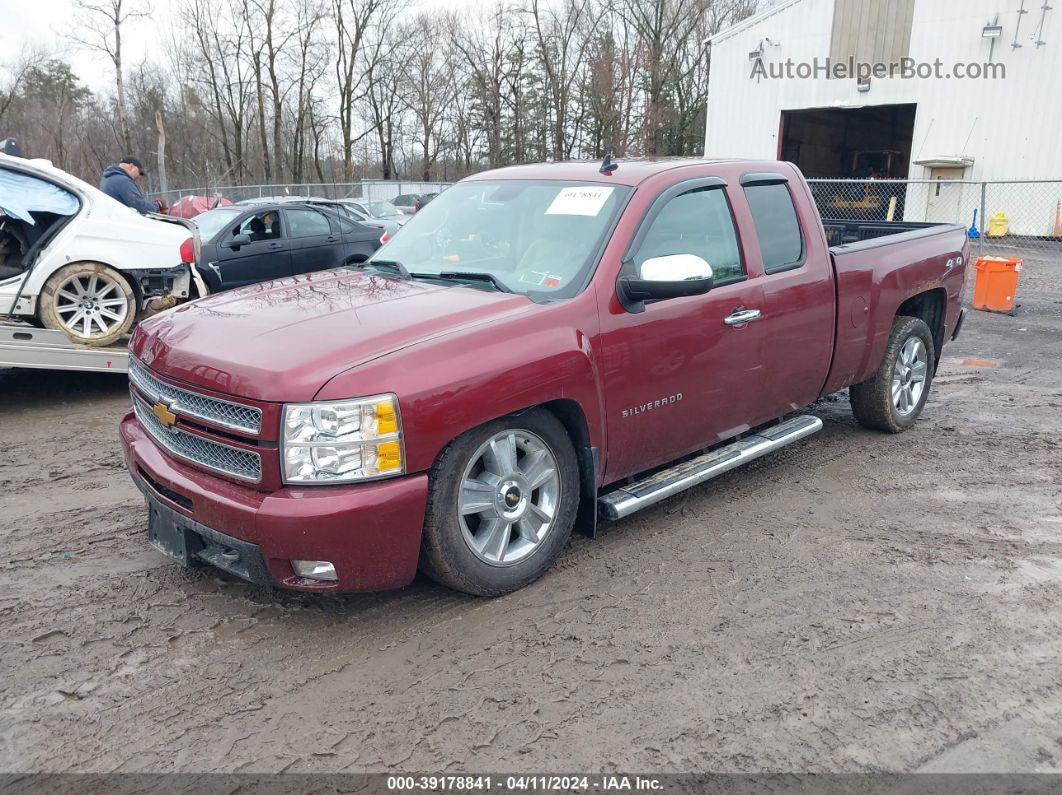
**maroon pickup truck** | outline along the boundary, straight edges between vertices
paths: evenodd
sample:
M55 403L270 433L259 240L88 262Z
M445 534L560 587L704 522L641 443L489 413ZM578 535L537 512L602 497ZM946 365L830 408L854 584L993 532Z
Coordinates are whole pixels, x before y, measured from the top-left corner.
M959 225L821 222L808 185L795 167L783 162L657 160L605 165L574 163L514 167L475 175L442 193L364 264L252 286L184 305L139 325L131 343L132 407L119 426L131 477L147 498L149 542L186 565L210 564L253 582L296 589L337 592L402 587L420 570L452 588L483 595L504 594L536 580L556 561L573 529L592 534L600 519L616 520L820 429L820 419L796 412L827 394L849 386L853 412L862 425L892 433L908 429L922 411L943 344L959 332L968 247Z

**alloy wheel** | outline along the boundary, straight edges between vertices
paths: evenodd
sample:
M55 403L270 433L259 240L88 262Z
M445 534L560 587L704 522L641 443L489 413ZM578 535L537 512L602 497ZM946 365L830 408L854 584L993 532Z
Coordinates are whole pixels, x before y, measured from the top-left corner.
M474 555L492 566L511 566L527 558L539 548L554 527L561 498L561 484L557 461L549 446L537 435L525 430L505 430L495 435L480 446L471 458L463 473L457 508L463 538Z
M55 294L55 312L63 326L81 337L104 336L123 323L129 311L128 301L118 283L111 277L99 273L87 274L82 273L71 276L61 284Z
M928 359L926 347L923 341L917 337L911 337L902 346L894 364L891 391L893 404L899 416L906 416L915 410L924 392L928 373Z

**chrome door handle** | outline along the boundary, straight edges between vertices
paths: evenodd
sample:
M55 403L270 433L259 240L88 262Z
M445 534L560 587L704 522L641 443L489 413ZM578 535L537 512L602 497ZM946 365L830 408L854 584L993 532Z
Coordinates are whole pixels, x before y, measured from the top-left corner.
M746 309L742 310L737 310L723 320L725 325L732 326L741 325L761 318L761 311L757 309Z

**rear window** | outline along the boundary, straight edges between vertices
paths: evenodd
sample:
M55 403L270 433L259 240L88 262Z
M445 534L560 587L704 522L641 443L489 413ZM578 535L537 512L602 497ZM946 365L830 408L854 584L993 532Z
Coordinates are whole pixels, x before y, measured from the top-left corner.
M75 214L79 207L79 201L73 194L53 183L19 171L4 168L0 170L0 207L6 215L19 219L32 225L37 223L31 213L49 213L59 216L67 216Z
M368 203L367 209L374 217L385 217L399 214L397 207L390 202L382 201L372 201Z
M793 202L787 186L783 183L762 185L752 185L745 187L744 192L752 214L762 256L765 273L770 274L798 267L803 263L804 242Z

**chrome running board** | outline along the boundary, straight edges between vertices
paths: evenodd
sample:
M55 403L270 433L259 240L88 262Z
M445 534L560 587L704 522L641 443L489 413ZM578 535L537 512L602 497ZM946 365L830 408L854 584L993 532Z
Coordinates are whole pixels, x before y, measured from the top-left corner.
M805 415L792 418L709 452L644 478L600 497L598 503L602 514L609 519L619 519L713 478L748 462L819 431L824 425L819 418Z

